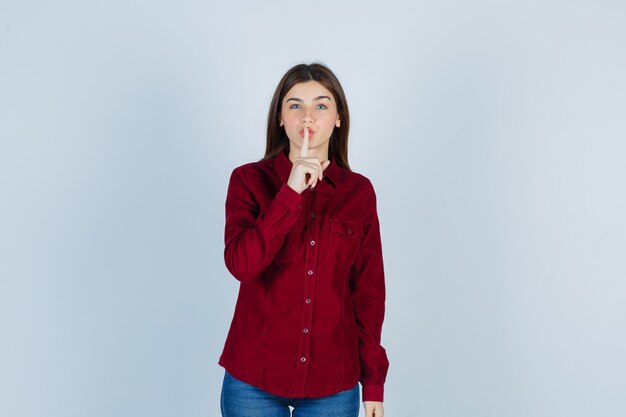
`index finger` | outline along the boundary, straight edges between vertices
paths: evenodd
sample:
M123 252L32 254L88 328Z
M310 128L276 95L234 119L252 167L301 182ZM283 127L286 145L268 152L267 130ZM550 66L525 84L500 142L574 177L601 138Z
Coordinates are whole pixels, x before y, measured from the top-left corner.
M309 131L308 127L304 127L304 136L300 154L300 157L306 157L308 156L309 136Z

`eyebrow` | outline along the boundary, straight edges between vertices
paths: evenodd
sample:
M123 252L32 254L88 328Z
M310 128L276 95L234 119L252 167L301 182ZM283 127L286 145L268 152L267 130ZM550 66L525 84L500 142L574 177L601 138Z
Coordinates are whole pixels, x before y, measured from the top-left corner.
M319 96L313 99L316 100L327 99L330 101L331 101L330 97L326 96ZM290 98L285 102L294 101L303 102L303 100L299 98Z

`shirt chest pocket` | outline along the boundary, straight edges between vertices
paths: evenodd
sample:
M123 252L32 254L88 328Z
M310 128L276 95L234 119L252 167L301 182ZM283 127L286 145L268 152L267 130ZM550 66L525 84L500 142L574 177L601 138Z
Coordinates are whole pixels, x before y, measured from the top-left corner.
M329 248L328 259L333 262L342 269L349 269L352 265L355 259L362 240L364 235L363 227L360 222L337 219L330 219L329 228Z

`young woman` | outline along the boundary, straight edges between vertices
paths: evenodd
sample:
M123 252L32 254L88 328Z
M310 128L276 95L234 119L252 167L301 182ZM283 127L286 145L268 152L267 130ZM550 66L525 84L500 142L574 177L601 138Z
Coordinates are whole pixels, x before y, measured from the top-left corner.
M219 363L225 370L221 396L221 410L224 417L265 417L290 416L290 405L298 417L357 417L359 410L359 381L361 386L366 417L382 417L384 385L389 364L385 350L380 343L385 307L385 287L381 241L374 188L366 177L350 170L347 157L349 124L349 111L342 87L331 70L320 64L300 64L288 70L279 83L270 105L265 156L262 160L237 167L232 172L226 198L225 248L224 255L227 268L241 284L232 322Z

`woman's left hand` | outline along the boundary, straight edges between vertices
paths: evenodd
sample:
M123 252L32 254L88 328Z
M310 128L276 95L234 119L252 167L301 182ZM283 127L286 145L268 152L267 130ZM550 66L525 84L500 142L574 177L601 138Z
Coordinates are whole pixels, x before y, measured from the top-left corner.
M383 417L384 413L383 404L383 402L371 401L364 401L365 415L365 417Z

